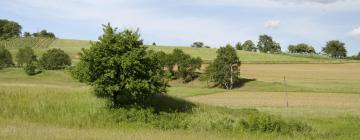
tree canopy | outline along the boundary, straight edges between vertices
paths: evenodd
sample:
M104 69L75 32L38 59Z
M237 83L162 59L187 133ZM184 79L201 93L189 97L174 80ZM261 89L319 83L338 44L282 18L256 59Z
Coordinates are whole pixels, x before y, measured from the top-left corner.
M250 40L246 40L242 45L243 50L246 51L256 52L257 50L257 49L254 43Z
M16 58L17 66L21 66L20 67L27 63L28 61L32 61L34 58L34 56L36 60L36 56L32 48L30 47L26 47L24 48L20 48L17 54L16 53Z
M229 45L225 46L227 47L222 47L217 50L217 56L213 62L208 66L206 71L205 71L207 76L205 77L211 78L211 80L215 82L222 87L226 88L227 89L232 89L233 85L239 79L240 69L239 71L240 63L240 62L235 49Z
M0 43L0 69L8 67L14 66L14 63L13 62L11 53L3 46Z
M124 30L122 32L118 32L116 28L112 28L110 24L108 24L103 27L104 34L99 39L99 41L91 43L91 47L88 49L83 49L81 55L80 61L72 74L78 79L94 86L96 93L112 97L113 105L142 104L150 97L154 95L166 92L167 83L163 78L164 71L158 61L158 59L148 54L142 40L140 38L138 31Z
M293 53L308 54L312 54L316 53L314 47L313 47L309 45L304 43L299 43L301 44L293 45L289 45L288 47L289 53Z
M243 47L241 42L237 42L235 45L236 50L243 50Z
M40 59L40 63L43 68L49 70L63 69L67 66L71 66L71 60L69 55L64 52L64 51L60 49L55 48L53 49L47 50L42 56Z
M327 42L325 47L322 48L322 52L332 57L337 58L343 58L347 56L347 51L345 47L345 44L344 43L337 40L332 40Z
M5 40L15 37L19 37L21 35L21 31L22 27L16 22L3 19L0 19L0 40Z
M281 49L280 44L274 41L273 40L271 36L265 35L261 35L259 36L259 40L257 46L257 48L261 51L259 52L268 53L280 53L281 51Z

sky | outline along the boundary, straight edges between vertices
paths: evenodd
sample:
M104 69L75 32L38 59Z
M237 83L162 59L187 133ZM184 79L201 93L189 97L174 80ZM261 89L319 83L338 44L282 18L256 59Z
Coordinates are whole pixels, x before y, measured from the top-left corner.
M60 38L90 40L97 40L102 33L102 24L110 23L121 31L129 28L134 30L139 29L145 44L150 44L155 41L158 45L188 46L196 41L200 41L212 47L219 47L228 44L233 44L250 39L257 43L259 35L266 34L272 36L274 40L280 43L283 51L287 51L288 44L306 43L314 46L318 52L330 40L339 40L345 43L348 51L348 55L353 55L360 52L360 0L0 0L0 19L6 19L18 22L23 28L23 32L35 32L44 29L54 33Z

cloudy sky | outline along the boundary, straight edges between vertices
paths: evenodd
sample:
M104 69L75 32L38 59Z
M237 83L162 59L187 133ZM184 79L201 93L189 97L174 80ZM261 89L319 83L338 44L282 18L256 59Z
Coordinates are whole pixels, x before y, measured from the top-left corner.
M267 34L273 36L274 40L280 43L284 51L289 44L306 43L313 45L318 51L325 45L326 41L334 39L343 41L348 49L350 55L357 54L360 50L360 0L90 0L0 0L0 19L7 19L19 22L23 27L23 31L35 32L42 29L46 29L55 33L58 37L62 38L96 40L102 32L102 24L109 22L113 25L121 29L128 28L134 29L139 28L145 43L149 43L156 42L157 44L166 45L188 46L195 41L202 41L213 47L218 47L229 43L234 44L239 41L243 42L248 39L257 42L259 34Z

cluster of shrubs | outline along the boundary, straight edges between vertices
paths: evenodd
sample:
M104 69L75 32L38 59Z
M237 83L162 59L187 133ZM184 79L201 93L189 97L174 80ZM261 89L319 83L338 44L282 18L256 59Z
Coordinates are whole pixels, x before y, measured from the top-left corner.
M25 72L29 75L35 75L42 72L42 69L49 70L63 69L66 67L71 65L71 60L68 54L66 54L63 50L54 48L54 49L47 50L42 56L39 60L31 47L24 47L26 48L21 48L19 49L17 54L16 55L16 66L24 68ZM11 53L5 47L1 46L0 47L0 69L15 66Z
M173 130L178 129L202 131L231 132L237 133L240 132L251 132L274 133L293 135L294 134L309 134L313 129L305 123L293 120L284 120L283 118L265 113L260 112L255 109L249 109L233 110L222 108L213 108L200 107L193 109L189 112L162 112L156 113L152 108L124 108L116 109L116 121L119 123L126 123L141 124L150 127L166 130Z

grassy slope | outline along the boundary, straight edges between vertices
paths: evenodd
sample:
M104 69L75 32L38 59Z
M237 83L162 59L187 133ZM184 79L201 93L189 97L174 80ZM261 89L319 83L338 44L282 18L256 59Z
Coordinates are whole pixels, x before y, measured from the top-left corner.
M238 55L240 59L243 63L334 63L349 62L346 60L340 60L332 59L327 57L315 55L300 55L278 54L272 54L258 53L242 51L237 51ZM163 51L169 54L173 49L178 48L182 49L185 52L193 56L200 57L207 62L212 61L216 56L216 49L198 48L185 47L163 46L149 46L150 50ZM90 45L90 41L79 40L59 39L54 42L50 47L53 48L60 48L70 54L72 58L76 60L78 58L78 54L82 48L88 48Z

